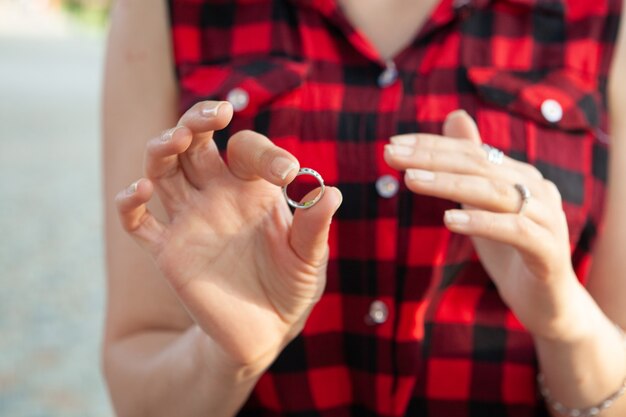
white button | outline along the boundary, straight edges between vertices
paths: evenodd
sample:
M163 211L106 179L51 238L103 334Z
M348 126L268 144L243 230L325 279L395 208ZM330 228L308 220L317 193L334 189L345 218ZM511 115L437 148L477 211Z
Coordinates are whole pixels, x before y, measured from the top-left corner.
M376 324L383 324L387 319L389 314L388 309L385 303L379 300L377 300L372 302L370 306L369 312L366 321L369 325Z
M377 179L375 186L378 193L380 197L386 198L390 198L394 197L397 193L399 189L399 184L398 180L394 177L390 175L383 175Z
M548 122L552 123L556 123L562 120L563 114L563 109L559 102L555 100L551 99L547 99L542 103L541 108L541 112L543 116Z
M239 88L235 88L227 94L226 100L232 104L233 110L237 112L244 110L248 106L249 102L249 94L243 89Z
M395 65L394 61L387 61L385 70L379 75L378 80L378 85L382 88L387 87L394 83L397 79L399 74Z

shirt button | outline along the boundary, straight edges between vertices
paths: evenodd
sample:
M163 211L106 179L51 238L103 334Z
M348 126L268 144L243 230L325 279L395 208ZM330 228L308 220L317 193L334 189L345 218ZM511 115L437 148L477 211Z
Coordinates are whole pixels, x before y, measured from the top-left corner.
M234 112L242 111L248 106L249 102L249 94L244 89L240 88L235 88L227 94L226 100L232 104Z
M543 116L548 122L552 123L556 123L562 120L563 114L563 109L559 102L555 100L551 99L547 99L542 103L541 108L541 112Z
M385 323L388 318L389 313L386 305L383 301L377 300L371 303L368 315L366 318L366 322L371 325L376 324L381 324Z
M378 79L378 83L379 87L384 88L389 86L394 83L397 79L399 75L395 63L392 61L387 61L385 70L379 75Z
M390 175L383 175L377 179L375 186L378 193L380 197L386 198L390 198L394 197L397 193L399 189L399 184L398 180L394 177Z

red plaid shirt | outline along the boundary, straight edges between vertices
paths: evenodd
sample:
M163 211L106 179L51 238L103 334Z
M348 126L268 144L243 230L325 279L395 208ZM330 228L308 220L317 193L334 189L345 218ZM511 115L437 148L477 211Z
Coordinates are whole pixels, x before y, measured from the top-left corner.
M171 0L172 34L181 95L181 112L200 99L231 100L237 111L229 128L215 136L220 147L233 132L247 128L263 133L343 192L344 201L331 230L327 288L301 335L292 342L260 380L240 416L342 417L346 416L523 417L547 415L535 385L536 360L531 337L504 303L481 265L468 238L450 233L442 226L443 211L455 206L453 202L412 194L402 184L401 175L383 162L383 147L392 135L411 132L440 133L445 116L460 107L475 117L484 140L512 157L532 163L560 188L569 222L573 261L581 279L585 278L591 248L600 222L606 178L607 142L606 80L620 15L620 0L442 0L411 44L391 62L384 62L364 36L351 25L333 0Z

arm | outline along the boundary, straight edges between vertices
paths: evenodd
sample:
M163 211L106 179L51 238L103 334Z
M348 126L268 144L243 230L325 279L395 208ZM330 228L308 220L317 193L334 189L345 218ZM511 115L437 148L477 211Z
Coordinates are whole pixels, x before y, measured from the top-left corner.
M593 299L583 294L583 302L592 324L589 336L577 343L560 343L537 339L538 354L551 391L555 398L567 405L583 407L596 404L617 390L626 376L626 355L621 341L610 321L626 328L626 284L624 252L626 240L626 123L622 114L626 106L626 11L623 7L619 37L609 81L609 107L611 119L611 148L609 166L609 182L604 230L597 243L587 288ZM626 416L626 398L622 397L612 408L605 411L602 417Z
M626 25L622 24L609 85L612 136L606 231L600 239L595 255L588 290L579 283L572 268L567 224L558 189L531 166L505 157L498 163L490 163L478 145L482 142L477 127L465 112L453 112L444 123L444 136L433 140L426 135L415 134L392 138L384 154L389 166L406 171L405 183L412 192L448 199L463 204L463 210L449 210L444 217L445 225L454 232L470 236L481 260L503 299L533 336L541 369L552 398L570 408L584 409L599 404L617 391L626 377L626 354L620 333L612 322L626 327L626 279L622 276L626 268L623 252L626 245L626 124L621 113L626 106ZM620 417L626 415L626 395L621 397L601 417ZM512 186L517 183L524 184L531 192L532 196L524 213L520 214L520 194ZM414 146L413 153L395 151L398 145ZM555 417L560 415L550 410Z
M115 408L120 416L169 416L173 415L225 417L236 414L260 376L293 337L298 334L325 286L330 219L341 203L341 193L330 186L318 204L306 210L289 211L279 188L295 179L299 167L296 158L256 132L239 131L227 141L228 163L223 160L213 140L213 131L226 127L234 111L228 103L209 101L197 103L176 122L176 84L172 69L165 1L119 0L114 12L108 49L104 100L104 137L108 281L107 319L103 353L104 371ZM161 204L151 206L153 193ZM143 178L126 188L129 183L144 174ZM159 130L176 126L158 136ZM141 167L145 149L145 166L142 174Z
M108 286L107 323L103 349L103 367L115 409L119 416L197 415L230 416L244 402L256 379L236 378L234 371L218 368L209 338L197 328L166 283L151 258L132 241L120 226L114 204L115 194L140 176L146 139L176 123L177 95L169 44L165 1L140 0L134 1L118 0L113 12L107 55L104 96L104 158ZM161 219L165 217L163 209L155 205L151 208Z
M607 315L622 327L626 329L626 305L623 301L626 297L626 265L624 257L624 249L626 245L626 122L624 115L626 108L626 6L623 11L618 45L609 82L609 105L611 120L611 148L609 166L609 186L607 194L607 205L605 211L605 225L602 236L599 238L594 255L594 261L588 283L588 289Z

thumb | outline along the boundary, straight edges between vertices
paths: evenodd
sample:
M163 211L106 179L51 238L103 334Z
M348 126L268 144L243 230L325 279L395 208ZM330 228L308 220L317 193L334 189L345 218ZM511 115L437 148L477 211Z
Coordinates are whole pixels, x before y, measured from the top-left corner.
M443 135L448 137L462 139L468 139L477 144L481 144L482 142L478 128L475 122L465 110L455 110L448 115L443 125Z
M342 203L342 194L336 187L326 187L325 193L318 203L311 207L306 209L296 209L293 220L290 237L290 245L299 258L308 264L317 265L324 261L327 255L329 230L332 219L332 217ZM303 200L307 201L314 197L319 191L319 187L307 195Z

